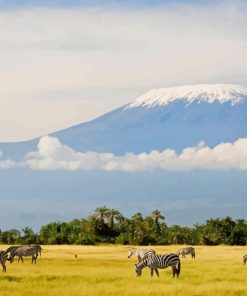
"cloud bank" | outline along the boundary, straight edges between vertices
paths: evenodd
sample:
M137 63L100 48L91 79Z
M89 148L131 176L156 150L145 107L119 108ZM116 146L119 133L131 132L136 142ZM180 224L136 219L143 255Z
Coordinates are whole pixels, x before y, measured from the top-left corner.
M247 138L243 138L239 139L233 143L221 143L212 148L208 147L202 142L195 147L188 147L178 154L172 149L167 149L161 152L157 151L152 151L149 153L143 153L139 154L127 153L122 156L116 156L110 153L84 152L78 152L63 144L56 138L48 136L44 136L40 140L36 151L29 152L22 162L16 163L11 160L5 160L0 163L0 168L3 169L17 167L25 167L34 170L67 170L71 171L82 170L93 170L114 171L135 172L142 171L159 170L182 171L198 169L228 170L232 169L247 170Z

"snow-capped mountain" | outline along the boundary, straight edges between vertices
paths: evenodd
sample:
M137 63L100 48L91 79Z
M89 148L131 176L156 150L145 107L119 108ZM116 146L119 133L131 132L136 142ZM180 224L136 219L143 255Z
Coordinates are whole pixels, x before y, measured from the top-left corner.
M139 153L153 150L157 150L161 151L167 148L171 148L179 152L184 148L194 146L203 141L211 147L222 142L232 142L242 137L247 137L247 89L238 85L226 84L218 84L214 85L202 84L152 90L124 106L117 109L89 122L83 123L55 133L51 134L51 136L57 137L61 143L69 146L78 151L86 151L111 152L120 155L129 152ZM19 157L29 151L34 150L38 142L38 138L31 141L16 143L0 143L0 150L2 150L5 156Z
M233 105L243 101L247 95L247 89L241 86L232 84L201 84L197 85L188 85L168 88L154 89L146 93L132 102L127 105L126 108L138 107L139 106L151 107L168 105L170 103L174 102L174 101L183 99L189 103L196 101L200 102L202 101L210 103L217 102L224 103L229 101Z

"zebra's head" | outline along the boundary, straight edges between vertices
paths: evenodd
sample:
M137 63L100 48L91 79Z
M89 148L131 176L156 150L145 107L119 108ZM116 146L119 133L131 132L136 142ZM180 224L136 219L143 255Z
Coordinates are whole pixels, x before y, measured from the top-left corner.
M140 277L142 274L142 268L139 267L138 264L135 264L135 268L136 276Z
M14 259L14 256L10 253L8 256L7 260L11 262L9 263L13 263Z
M130 258L133 254L133 249L129 248L128 251L128 258Z

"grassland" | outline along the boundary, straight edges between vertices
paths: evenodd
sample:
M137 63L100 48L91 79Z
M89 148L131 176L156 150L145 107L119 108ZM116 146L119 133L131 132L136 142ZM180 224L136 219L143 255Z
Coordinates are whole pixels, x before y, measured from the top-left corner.
M146 267L141 278L136 277L133 268L136 258L127 259L127 247L123 246L44 246L43 256L37 260L37 265L32 265L30 258L26 258L23 264L16 261L12 264L7 263L7 274L0 274L0 296L7 296L81 296L93 296L97 295L106 296L116 295L125 296L147 295L152 296L160 295L207 296L242 296L247 295L247 266L242 265L242 256L247 253L247 247L230 247L226 246L208 247L196 247L197 253L194 261L189 258L182 260L181 275L179 279L172 279L172 269L160 270L160 278L150 278L150 272ZM178 246L165 246L163 247L152 247L159 253L177 252ZM6 249L6 246L0 246L0 249Z

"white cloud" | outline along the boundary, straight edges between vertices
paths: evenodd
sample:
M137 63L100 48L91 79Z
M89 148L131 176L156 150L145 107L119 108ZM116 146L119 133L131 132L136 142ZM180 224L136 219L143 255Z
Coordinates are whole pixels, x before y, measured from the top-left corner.
M106 153L88 152L84 153L75 151L69 147L61 144L57 138L46 136L41 138L37 147L37 151L29 152L21 163L15 163L10 160L0 162L0 168L10 168L16 166L26 167L35 170L69 170L73 171L80 170L93 170L116 171L134 172L155 170L159 169L164 170L180 171L198 169L228 170L232 169L247 170L247 138L242 138L232 143L222 143L212 148L207 147L204 143L200 143L195 147L189 147L183 150L180 154L176 154L175 150L167 149L161 152L157 151L153 151L149 153L143 153L139 154L127 153L123 156L116 156L110 153Z
M124 8L108 9L99 8L61 9L57 8L2 10L0 14L0 79L1 83L0 98L0 140L11 140L41 135L96 116L103 112L132 99L131 92L125 97L108 92L113 86L117 89L139 89L139 94L145 89L185 84L217 82L247 84L247 20L245 16L246 4L242 2L230 2L213 5L178 5L155 8L129 10ZM95 94L88 96L88 89L93 89ZM74 90L79 90L79 94L75 95ZM56 102L54 102L54 92L56 92Z

